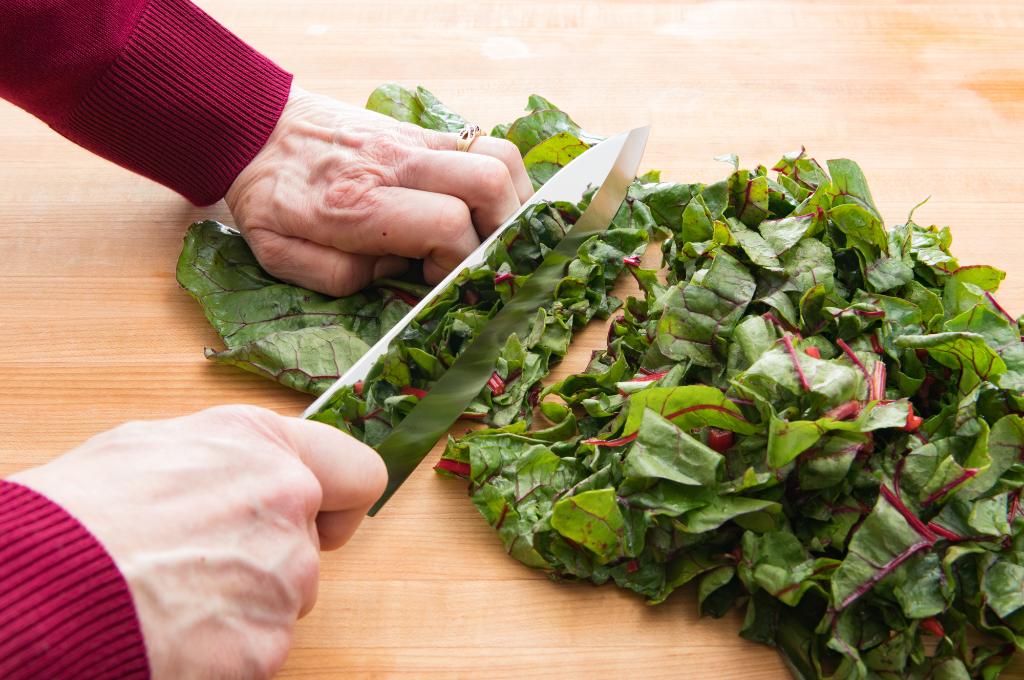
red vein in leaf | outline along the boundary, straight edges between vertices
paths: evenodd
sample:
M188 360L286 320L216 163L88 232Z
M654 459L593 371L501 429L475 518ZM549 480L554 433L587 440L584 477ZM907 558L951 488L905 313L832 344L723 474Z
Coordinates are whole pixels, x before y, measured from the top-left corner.
M505 520L509 510L510 506L506 503L503 507L502 511L494 527L495 530L499 530L502 526Z
M928 496L921 504L926 506L940 499L956 487L972 478L978 474L979 469L975 468L966 468L959 476Z
M648 372L645 374L637 376L629 380L629 382L646 382L658 380L666 375L669 371L655 372Z
M748 422L744 416L725 407L712 404L700 404L684 408L680 410L664 416L666 419L671 420L679 416L684 414L701 410L714 410L731 416L743 422Z
M771 312L765 312L761 317L770 322L780 329L794 333L798 333L798 329L791 324L779 318Z
M798 376L801 386L804 391L810 391L811 387L807 379L799 362L798 356L793 345L790 335L786 334L782 339L787 352L790 354L794 368Z
M597 438L593 438L585 440L582 443L596 446L617 447L634 441L638 435L638 431L630 435L616 439L604 440Z
M741 220L749 204L752 190L753 179L748 179L745 189L742 207L737 213L737 217Z
M930 543L934 543L936 537L922 521L922 520L912 513L896 494L883 484L880 487L880 493L904 518L912 528Z
M1000 305L995 298L989 291L985 291L984 294L985 296L992 305L1008 319L1011 323L1016 324L1017 320L1012 317L1007 310Z
M514 279L514 274L507 272L495 276L493 281L494 285L498 285L498 284Z
M837 344L851 361L854 365L858 367L868 381L870 381L870 377L869 373L864 365L856 355L850 346L843 339L837 339Z
M844 609L869 591L881 580L890 574L903 563L920 551L932 547L934 541L924 540L912 545L897 555L890 561L878 569L865 581L840 603L840 609ZM866 558L858 555L864 561L870 563ZM853 551L849 551L851 555L856 555Z
M628 266L632 267L636 267L640 266L641 262L639 256L627 256L622 258L623 263Z
M940 537L953 542L957 542L965 540L966 538L934 522L930 522L928 526L930 530Z

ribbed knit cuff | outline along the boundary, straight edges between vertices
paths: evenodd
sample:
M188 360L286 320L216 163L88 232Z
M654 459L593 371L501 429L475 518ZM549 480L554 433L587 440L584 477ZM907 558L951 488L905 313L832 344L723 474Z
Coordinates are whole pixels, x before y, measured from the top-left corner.
M118 568L97 539L62 508L26 487L0 480L0 679L21 680L44 678L149 678L149 670L144 642L129 588Z
M261 149L278 121L290 90L292 76L253 49L187 0L149 0L124 50L66 120L54 126L62 135L104 157L170 187L198 205L212 204L223 196L237 175Z

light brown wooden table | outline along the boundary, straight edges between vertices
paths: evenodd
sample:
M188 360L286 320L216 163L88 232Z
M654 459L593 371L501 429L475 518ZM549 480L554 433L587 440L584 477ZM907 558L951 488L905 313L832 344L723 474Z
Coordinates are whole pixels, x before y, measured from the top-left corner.
M609 133L649 121L655 127L645 162L675 180L717 180L728 171L711 157L733 151L748 163L769 162L802 144L819 159L842 156L860 161L889 225L897 223L926 195L932 200L915 214L919 222L953 225L956 252L964 263L991 263L1009 272L1000 299L1013 314L1024 313L1024 2L1006 1L737 2L483 1L472 3L200 0L200 5L285 66L306 86L358 104L384 80L425 85L464 115L486 126L516 117L532 91L550 97L590 130ZM230 218L222 206L197 209L163 189L77 149L23 112L0 102L0 476L35 465L126 419L167 417L221 403L248 402L296 415L309 398L202 359L202 346L217 342L195 304L175 284L173 272L184 227L198 217ZM496 537L470 504L460 484L436 477L425 464L380 515L340 552L324 557L319 605L297 628L295 647L281 677L560 677L783 678L786 673L773 651L737 638L739 616L699 621L692 591L655 608L613 587L556 584L506 558ZM604 342L601 328L582 333L558 374L581 369L590 350Z

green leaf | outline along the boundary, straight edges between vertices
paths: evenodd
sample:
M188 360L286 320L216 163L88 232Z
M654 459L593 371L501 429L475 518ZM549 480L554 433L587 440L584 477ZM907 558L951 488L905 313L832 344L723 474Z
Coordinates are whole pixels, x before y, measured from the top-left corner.
M531 149L561 133L567 133L588 145L592 145L602 141L602 137L593 135L584 131L566 114L560 110L550 109L537 109L511 123L504 137L514 143L525 157Z
M709 426L751 435L759 428L747 420L738 407L719 390L708 386L691 385L680 387L656 387L641 391L631 396L628 402L628 410L622 433L626 437L638 431L647 410L651 410L684 430L705 426Z
M533 183L535 189L544 184L561 168L588 149L590 145L585 143L569 132L561 132L533 146L524 156L524 164Z
M287 387L318 396L329 387L369 349L369 345L346 328L339 326L325 326L273 333L239 346L219 352L207 348L206 357L218 363L232 365L274 380Z
M366 109L387 115L400 121L412 123L425 128L446 132L458 132L468 123L463 117L447 108L430 92L421 86L412 91L395 84L385 84L373 91L367 101Z
M965 332L945 332L928 335L906 335L895 338L895 344L900 347L926 350L931 357L941 364L959 372L959 390L961 394L968 394L978 387L980 383L997 377L1006 371L1006 365L1000 356L986 344L984 337L975 333Z
M913 555L932 546L932 540L911 525L906 516L884 497L880 495L874 508L852 537L848 550L832 581L832 596L836 606L841 609L848 607Z
M670 480L685 485L709 485L715 483L717 470L722 461L722 456L653 411L647 408L643 414L636 441L624 459L623 475L633 478L654 478Z
M793 247L811 231L815 224L815 215L809 214L807 215L789 216L775 220L766 220L760 224L760 233L771 247L776 255L780 255Z
M595 553L600 563L606 563L612 559L623 556L625 521L616 499L615 489L608 489L589 490L561 500L554 505L551 521L551 526L563 536L581 545Z
M833 159L826 162L836 192L842 197L848 200L852 200L868 209L876 216L881 216L871 195L866 179L858 164L851 160L845 159Z
M758 514L772 515L777 514L781 511L781 506L777 503L769 500L738 496L714 496L708 504L687 513L681 518L674 520L675 525L682 531L692 534L699 534L717 529L727 522Z
M1024 606L1024 566L1005 560L998 560L986 570L983 583L983 590L988 605L996 614L1004 619L1011 614Z
M733 328L743 315L754 294L755 284L748 271L733 258L724 253L718 253L700 283L688 282L670 289L665 302L665 309L658 327L658 346L667 357L678 360L687 359L699 365L710 366L721 361L724 354L721 349L715 351L719 340L729 337Z

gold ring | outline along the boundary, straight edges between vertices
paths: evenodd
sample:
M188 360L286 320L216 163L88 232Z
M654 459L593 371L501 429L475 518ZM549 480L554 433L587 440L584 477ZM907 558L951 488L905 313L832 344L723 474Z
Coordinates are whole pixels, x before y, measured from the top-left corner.
M468 152L475 139L479 136L487 136L478 125L472 124L467 124L457 133L458 135L456 146L457 151Z

